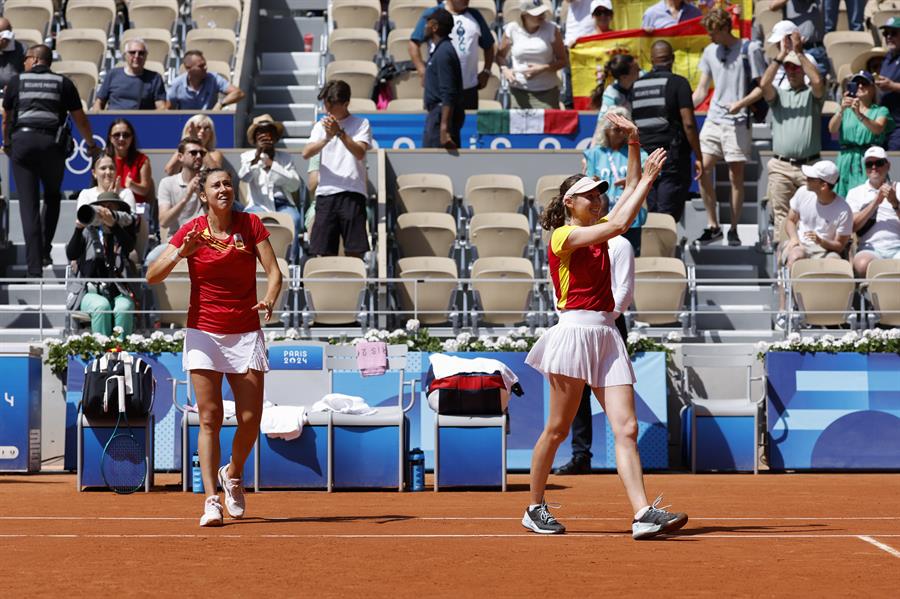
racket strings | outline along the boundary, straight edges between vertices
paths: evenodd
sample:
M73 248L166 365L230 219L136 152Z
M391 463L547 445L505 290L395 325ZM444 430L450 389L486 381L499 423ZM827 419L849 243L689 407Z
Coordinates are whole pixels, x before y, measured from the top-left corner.
M118 493L130 493L140 489L143 485L146 474L145 449L129 434L118 434L110 439L104 454L101 468L104 480L109 488Z

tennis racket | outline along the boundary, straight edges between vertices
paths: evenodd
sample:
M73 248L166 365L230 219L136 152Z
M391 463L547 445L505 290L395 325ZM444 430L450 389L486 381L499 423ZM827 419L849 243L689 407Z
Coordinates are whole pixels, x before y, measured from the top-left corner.
M144 485L147 469L146 457L144 449L135 438L127 418L125 407L125 381L124 376L116 375L109 378L106 383L108 393L110 383L115 382L117 386L119 413L115 428L110 438L104 446L100 466L102 477L108 488L118 494L129 494L141 489ZM125 427L120 429L124 420Z

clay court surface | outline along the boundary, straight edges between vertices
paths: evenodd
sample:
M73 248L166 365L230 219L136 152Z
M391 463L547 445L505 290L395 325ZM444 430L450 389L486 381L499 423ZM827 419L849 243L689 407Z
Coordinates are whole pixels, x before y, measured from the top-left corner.
M630 538L629 510L620 484L613 474L574 477L552 476L548 499L563 506L555 511L570 531L564 536L541 536L525 531L519 523L527 498L527 477L512 474L510 492L337 492L268 492L248 495L248 517L215 530L197 527L203 497L175 491L176 475L157 475L158 490L121 497L108 492L75 493L74 475L0 476L0 571L4 598L59 594L78 596L368 596L545 597L638 596L895 596L900 585L900 519L895 505L900 479L896 474L712 475L648 475L648 491L665 490L665 502L690 513L691 521L677 536L637 543Z

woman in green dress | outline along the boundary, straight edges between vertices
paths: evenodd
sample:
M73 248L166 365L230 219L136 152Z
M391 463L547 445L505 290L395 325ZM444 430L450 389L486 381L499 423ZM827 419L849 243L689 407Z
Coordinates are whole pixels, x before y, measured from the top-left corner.
M838 196L845 197L848 190L867 181L863 163L863 155L866 149L873 145L883 146L888 133L895 127L887 108L874 103L876 91L873 75L866 71L860 71L851 77L841 101L841 109L832 116L828 126L832 137L838 139L840 144L840 152L837 158L837 165L840 175L835 192Z

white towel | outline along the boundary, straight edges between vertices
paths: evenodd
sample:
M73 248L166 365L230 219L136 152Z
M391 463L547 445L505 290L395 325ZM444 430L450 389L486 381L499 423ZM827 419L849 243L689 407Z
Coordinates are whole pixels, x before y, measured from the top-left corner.
M487 358L476 358L470 359L442 354L432 353L429 357L435 380L463 373L482 373L491 374L499 371L508 392L518 381L518 377L509 367L499 360Z
M320 412L336 412L346 414L368 415L375 414L377 410L368 405L363 398L356 396L351 396L338 393L330 393L325 395L322 399L311 406L310 410Z
M306 406L280 406L265 402L260 425L260 432L271 438L280 438L288 441L300 437L306 420Z

